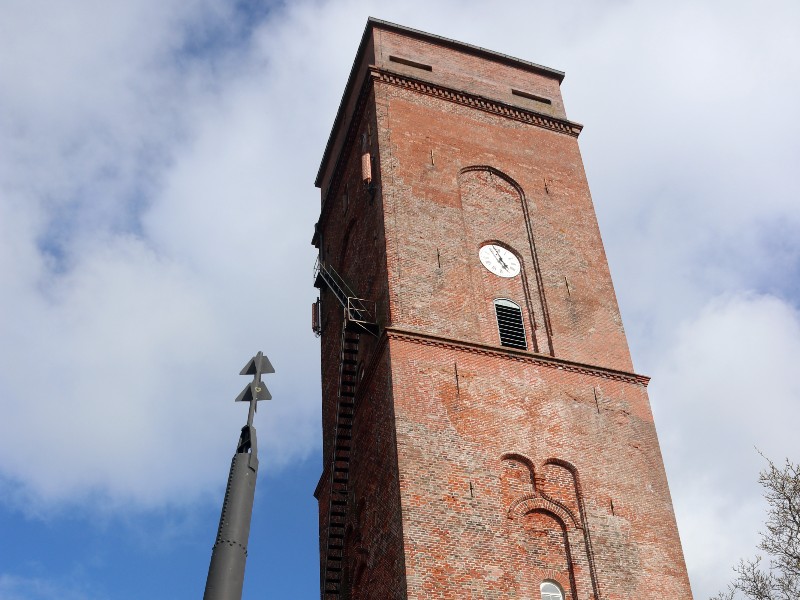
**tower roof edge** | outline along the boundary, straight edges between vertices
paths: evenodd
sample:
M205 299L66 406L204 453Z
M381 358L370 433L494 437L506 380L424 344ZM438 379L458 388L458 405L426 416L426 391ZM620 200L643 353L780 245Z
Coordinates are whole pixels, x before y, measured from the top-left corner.
M565 72L495 51L449 38L433 34L369 16L367 23L365 34L375 27L397 32L415 38L432 42L468 53L499 62L535 72L539 74L552 77L562 82L565 76Z
M348 100L352 94L358 92L357 81L361 63L373 30L380 29L394 32L412 38L436 44L489 60L512 66L557 80L559 84L564 80L565 72L484 48L397 24L372 17L368 17L348 78L324 152L315 180L315 187L321 187L326 165L331 160L338 132L344 124Z

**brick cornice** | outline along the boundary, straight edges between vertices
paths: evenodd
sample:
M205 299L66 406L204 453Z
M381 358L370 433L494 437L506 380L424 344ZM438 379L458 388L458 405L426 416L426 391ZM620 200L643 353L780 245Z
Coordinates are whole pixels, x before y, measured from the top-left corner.
M394 339L429 346L442 348L486 356L523 362L547 368L595 376L602 378L647 386L650 380L647 376L561 359L555 357L509 348L502 348L436 336L412 330L392 327L387 327L384 332L389 341Z
M581 124L528 109L523 108L493 99L437 84L397 72L370 66L369 71L373 79L378 81L424 94L469 107L561 133L577 138L583 128Z

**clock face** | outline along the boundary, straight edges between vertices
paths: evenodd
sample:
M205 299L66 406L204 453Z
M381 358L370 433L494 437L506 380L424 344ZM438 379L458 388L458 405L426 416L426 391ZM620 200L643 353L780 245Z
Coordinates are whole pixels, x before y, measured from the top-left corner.
M500 246L492 244L482 246L479 252L479 257L482 264L490 271L496 275L508 278L516 276L520 271L520 264L518 258L510 251Z

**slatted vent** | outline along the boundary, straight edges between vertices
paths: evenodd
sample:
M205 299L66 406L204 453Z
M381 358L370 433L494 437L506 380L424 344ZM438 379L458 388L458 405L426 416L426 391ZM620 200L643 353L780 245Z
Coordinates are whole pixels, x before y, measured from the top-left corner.
M498 299L494 301L501 344L503 346L526 350L527 346L521 308L517 304L506 299Z

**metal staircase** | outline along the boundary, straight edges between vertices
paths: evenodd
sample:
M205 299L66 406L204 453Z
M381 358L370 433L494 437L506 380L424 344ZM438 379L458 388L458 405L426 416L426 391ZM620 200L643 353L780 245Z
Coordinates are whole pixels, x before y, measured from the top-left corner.
M363 333L377 334L374 303L357 297L338 273L331 267L318 260L315 266L315 286L321 289L324 284L330 289L344 309L344 314L341 338L339 381L336 408L332 460L330 470L330 486L327 530L325 544L326 555L322 589L322 600L340 600L342 593L342 584L344 569L344 548L349 496L349 470L352 451L352 440L356 390L359 376L358 359L360 338Z
M330 290L344 309L344 316L345 324L352 330L377 335L378 329L376 321L376 308L374 302L358 297L339 274L332 267L317 259L315 266L315 287L321 289L324 285Z

